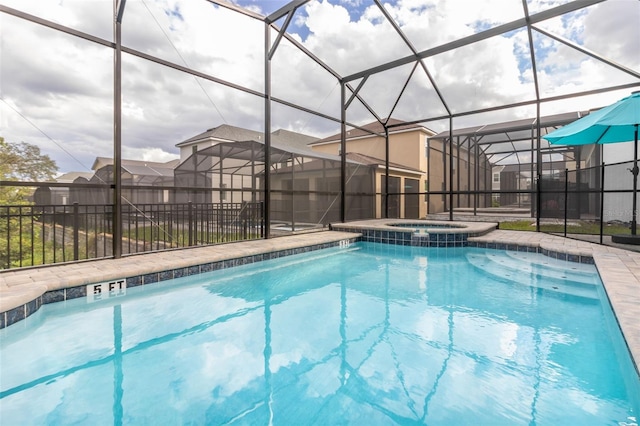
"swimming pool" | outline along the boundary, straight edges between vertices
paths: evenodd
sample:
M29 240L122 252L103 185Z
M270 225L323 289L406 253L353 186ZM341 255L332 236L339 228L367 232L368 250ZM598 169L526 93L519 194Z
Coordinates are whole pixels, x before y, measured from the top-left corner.
M602 424L637 423L638 379L607 303L600 303L604 295L593 265L562 262L538 254L470 248L439 249L370 243L357 244L282 258L126 290L126 295L96 303L84 298L46 305L27 319L0 331L0 410L3 424L311 424Z

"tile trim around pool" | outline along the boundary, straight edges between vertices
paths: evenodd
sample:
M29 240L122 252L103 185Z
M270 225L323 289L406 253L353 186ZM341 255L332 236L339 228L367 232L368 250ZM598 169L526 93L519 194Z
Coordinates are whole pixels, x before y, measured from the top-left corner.
M576 255L545 249L538 246L469 241L467 233L430 234L417 236L411 232L357 229L359 235L349 239L351 243L361 241L421 247L473 247L539 253L556 259L588 264L594 264L593 256L583 255ZM126 287L129 288L146 285L173 279L262 261L339 246L341 241L331 242L276 251L205 263L201 264L132 276L126 278ZM0 329L14 324L26 318L34 313L43 305L87 296L86 291L87 284L78 286L49 291L29 302L4 312L0 314ZM332 230L344 232L355 232L351 229L335 226Z
M258 262L340 246L344 244L344 240L323 243L245 256L161 271L126 277L126 287L129 288L156 283L177 278L209 272ZM86 292L87 285L94 284L89 283L78 286L48 291L31 301L4 312L0 313L0 329L7 327L27 318L34 313L44 304L54 303L88 296ZM348 239L349 243L354 243L360 240L359 235Z
M475 237L476 235L463 232L451 233L442 233L416 234L410 231L391 231L385 230L360 228L356 229L347 227L333 226L332 230L343 232L359 232L362 236L359 241L361 241L421 247L472 247L525 252L540 253L551 258L566 261L588 264L595 264L594 259L592 255L583 255L551 250L535 245L512 243L478 242L469 240L470 237Z

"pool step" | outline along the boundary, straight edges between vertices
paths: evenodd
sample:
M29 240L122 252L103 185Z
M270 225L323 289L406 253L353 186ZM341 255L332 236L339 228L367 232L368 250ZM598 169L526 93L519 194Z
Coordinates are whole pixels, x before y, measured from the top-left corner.
M474 266L493 276L513 281L522 284L552 291L590 298L597 298L597 279L593 275L593 266L564 261L545 257L535 253L527 253L492 250L484 252L479 251L467 254L467 260Z
M496 253L489 253L493 260L510 265L514 262L514 267L520 268L523 263L534 273L541 275L591 284L594 284L594 274L595 268L593 265L556 259L536 253L512 251L496 251Z

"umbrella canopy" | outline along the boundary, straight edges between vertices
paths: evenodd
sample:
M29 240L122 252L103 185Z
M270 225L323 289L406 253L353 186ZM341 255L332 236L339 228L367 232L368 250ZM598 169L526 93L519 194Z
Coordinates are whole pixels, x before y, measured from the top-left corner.
M615 103L594 112L578 120L548 134L542 137L553 144L576 145L613 143L633 141L636 137L635 132L640 122L640 92L635 92L629 96L622 99Z
M542 137L552 144L574 145L601 144L634 141L634 166L631 171L633 175L633 202L631 227L632 235L636 235L637 217L637 180L639 171L638 164L638 129L640 122L640 90L612 104L588 115Z

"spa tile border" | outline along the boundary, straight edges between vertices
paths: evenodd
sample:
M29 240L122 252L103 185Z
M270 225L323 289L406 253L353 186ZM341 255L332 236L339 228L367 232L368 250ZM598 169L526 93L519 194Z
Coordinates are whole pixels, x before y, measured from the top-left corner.
M216 261L201 264L132 276L126 278L126 287L129 288L147 285L182 277L196 275L213 271L231 268L238 266L300 254L340 246L347 240L351 244L360 240L360 234L337 241L314 244L307 246L292 248ZM54 303L79 298L86 297L86 287L92 283L49 291L31 301L4 312L0 314L0 329L7 327L27 318L34 313L44 304Z
M466 246L470 234L461 232L453 233L440 233L418 234L411 231L395 231L376 229L368 229L364 228L358 229L337 226L332 226L332 230L343 232L357 232L362 234L361 241L420 247L462 247Z
M332 230L343 232L356 232L362 234L361 241L402 245L418 247L467 247L469 238L484 235L496 229L498 223L463 222L455 221L455 227L449 228L437 228L444 223L433 221L426 221L403 219L377 219L373 220L357 221L331 225ZM434 228L427 233L417 233L414 228L416 224L433 224Z
M332 225L332 230L343 232L359 232L362 236L359 241L421 247L437 247L441 248L454 247L471 247L513 251L539 253L554 259L586 264L595 264L593 256L589 254L574 254L564 251L551 250L536 244L502 243L470 240L469 238L478 236L465 232L448 232L440 233L440 230L426 234L417 234L411 231L392 231L381 229L348 226Z

